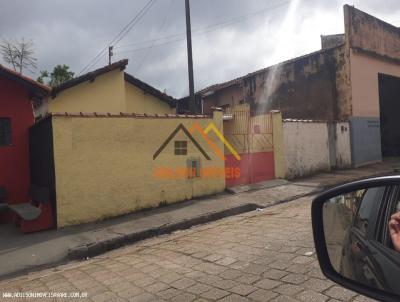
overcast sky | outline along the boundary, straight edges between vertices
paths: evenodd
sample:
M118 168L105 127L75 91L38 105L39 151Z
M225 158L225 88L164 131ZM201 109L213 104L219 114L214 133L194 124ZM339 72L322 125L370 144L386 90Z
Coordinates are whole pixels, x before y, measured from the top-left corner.
M343 33L343 4L347 3L376 16L396 26L400 26L400 4L398 0L385 0L385 4L380 0L360 0L349 2L338 0L245 0L191 0L191 8L195 89L199 90L209 85L229 80L275 63L320 49L320 35ZM57 64L68 64L76 75L97 55L146 4L150 0L37 0L33 1L17 0L1 0L0 5L0 39L33 39L39 70L34 74L26 74L36 78L40 70L46 69L50 70ZM188 94L184 0L155 0L154 4L143 17L115 47L113 61L128 58L127 72L175 97L180 97ZM106 52L91 69L100 68L108 63Z

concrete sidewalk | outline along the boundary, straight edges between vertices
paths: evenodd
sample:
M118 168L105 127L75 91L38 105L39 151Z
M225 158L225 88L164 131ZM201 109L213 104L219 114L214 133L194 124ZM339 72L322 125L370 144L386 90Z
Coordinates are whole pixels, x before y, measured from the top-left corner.
M329 173L324 173L311 177L291 182L277 180L233 189L232 192L241 192L235 194L225 193L210 197L193 200L152 210L127 215L102 222L37 233L23 236L18 229L10 225L0 226L0 279L51 266L69 261L94 256L115 248L147 238L168 233L225 217L269 206L319 192L331 186L362 178L387 174L394 174L394 170L400 167L400 159L392 159L384 162L356 169L340 170Z

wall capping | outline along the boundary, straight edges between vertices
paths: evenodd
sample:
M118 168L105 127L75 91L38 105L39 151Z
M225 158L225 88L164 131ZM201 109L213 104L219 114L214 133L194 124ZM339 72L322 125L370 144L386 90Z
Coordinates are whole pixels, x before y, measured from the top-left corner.
M40 122L42 120L52 117L75 117L98 118L154 118L159 118L163 119L174 118L183 118L204 119L212 119L212 116L206 115L202 115L180 114L151 114L125 113L121 112L117 114L108 112L104 113L94 112L90 113L84 112L75 113L77 112L56 112L52 113L48 113L44 116L39 118L36 122Z

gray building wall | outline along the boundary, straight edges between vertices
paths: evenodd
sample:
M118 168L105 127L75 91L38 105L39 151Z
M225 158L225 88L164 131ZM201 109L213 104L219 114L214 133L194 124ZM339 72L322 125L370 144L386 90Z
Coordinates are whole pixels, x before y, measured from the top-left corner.
M379 118L371 117L349 117L350 127L350 134L351 148L352 162L353 166L357 167L369 163L378 162L382 160L381 149L380 122Z

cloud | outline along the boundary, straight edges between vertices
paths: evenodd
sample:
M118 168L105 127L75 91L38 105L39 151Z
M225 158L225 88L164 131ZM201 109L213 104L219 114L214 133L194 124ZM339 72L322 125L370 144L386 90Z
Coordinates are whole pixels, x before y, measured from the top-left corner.
M343 5L346 1L338 0L298 0L298 6L289 19L289 24L282 24L291 7L289 1L279 0L268 1L258 0L209 0L195 1L191 0L191 9L195 87L199 89L217 82L225 81L287 59L320 49L320 34L343 33ZM32 1L16 0L0 1L0 38L25 38L34 40L39 67L35 77L42 69L51 69L57 64L68 64L76 74L87 64L91 61L139 10L146 4L148 0L129 1L125 0L87 0L83 1L41 0ZM184 0L158 0L145 16L116 47L114 60L129 58L127 70L135 76L176 97L188 94ZM378 17L400 26L399 7L396 0L387 0L384 5L379 0L352 0L355 6ZM94 68L107 64L107 58L105 54ZM169 39L160 40L159 38L172 35ZM142 42L158 38L156 42Z

